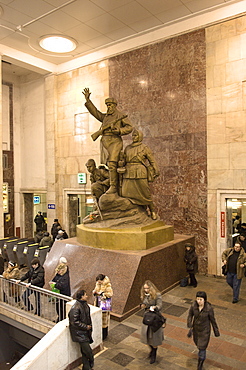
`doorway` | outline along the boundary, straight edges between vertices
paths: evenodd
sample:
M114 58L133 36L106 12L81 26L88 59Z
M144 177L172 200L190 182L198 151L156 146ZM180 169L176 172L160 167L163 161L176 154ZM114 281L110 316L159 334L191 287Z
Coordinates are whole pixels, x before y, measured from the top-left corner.
M76 235L76 226L82 223L84 218L85 217L93 211L93 197L89 194L68 194L68 223L69 237L75 237Z

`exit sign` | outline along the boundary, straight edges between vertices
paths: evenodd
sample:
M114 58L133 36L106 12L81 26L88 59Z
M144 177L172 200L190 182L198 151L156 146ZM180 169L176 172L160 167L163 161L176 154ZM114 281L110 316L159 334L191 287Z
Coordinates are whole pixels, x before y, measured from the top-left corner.
M86 173L78 173L78 183L81 184L86 184Z

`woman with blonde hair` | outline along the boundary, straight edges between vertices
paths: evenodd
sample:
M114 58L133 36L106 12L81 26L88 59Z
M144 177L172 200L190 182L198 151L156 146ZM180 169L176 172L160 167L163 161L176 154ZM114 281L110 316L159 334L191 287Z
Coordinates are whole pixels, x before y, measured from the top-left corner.
M140 306L142 308L146 311L153 311L160 312L162 307L162 299L161 294L156 287L151 281L147 280L143 285L141 289L140 295L142 302ZM162 324L157 331L150 326L143 323L141 330L141 342L150 346L151 350L149 356L150 360L150 364L154 363L156 360L157 347L162 344L164 339L163 330Z
M113 296L113 291L110 280L107 276L103 274L99 274L96 278L96 283L95 287L93 291L93 295L95 296L95 300L94 305L98 307L99 307L99 299L103 300L105 301ZM103 340L107 338L108 332L108 328L110 320L110 311L108 310L103 310L102 313L102 334Z
M70 279L69 273L69 269L66 263L61 263L61 259L60 259L59 263L55 270L56 275L54 277L50 283L51 286L56 289L60 291L60 294L68 296L71 296ZM56 303L56 309L58 316L56 322L58 322L66 318L66 301L60 298L59 298ZM67 260L63 257L63 262Z

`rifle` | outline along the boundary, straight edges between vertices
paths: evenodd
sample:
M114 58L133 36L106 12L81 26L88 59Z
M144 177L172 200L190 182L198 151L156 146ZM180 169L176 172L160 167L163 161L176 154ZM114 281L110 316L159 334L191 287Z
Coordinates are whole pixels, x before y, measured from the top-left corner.
M91 135L91 136L93 140L93 141L97 140L98 137L103 134L103 132L107 129L111 127L112 130L117 122L122 120L126 118L127 117L128 117L127 115L123 115L123 116L119 118L114 121L110 122L103 127L102 127L97 131Z

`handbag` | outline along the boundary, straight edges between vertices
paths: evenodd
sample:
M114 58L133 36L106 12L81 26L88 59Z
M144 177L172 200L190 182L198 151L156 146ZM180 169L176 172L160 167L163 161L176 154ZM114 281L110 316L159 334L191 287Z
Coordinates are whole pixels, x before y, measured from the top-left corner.
M223 275L227 275L226 269L226 265L223 265L222 268L222 273Z
M110 298L106 298L106 299L101 296L98 296L97 299L98 307L101 308L102 311L111 311L112 309L112 299Z
M154 311L146 310L144 313L143 320L143 324L152 327L152 331L154 332L158 330L161 326L164 326L165 328L166 322L166 318L158 311Z
M186 276L185 278L181 279L180 283L180 287L186 287L188 284L188 279Z

